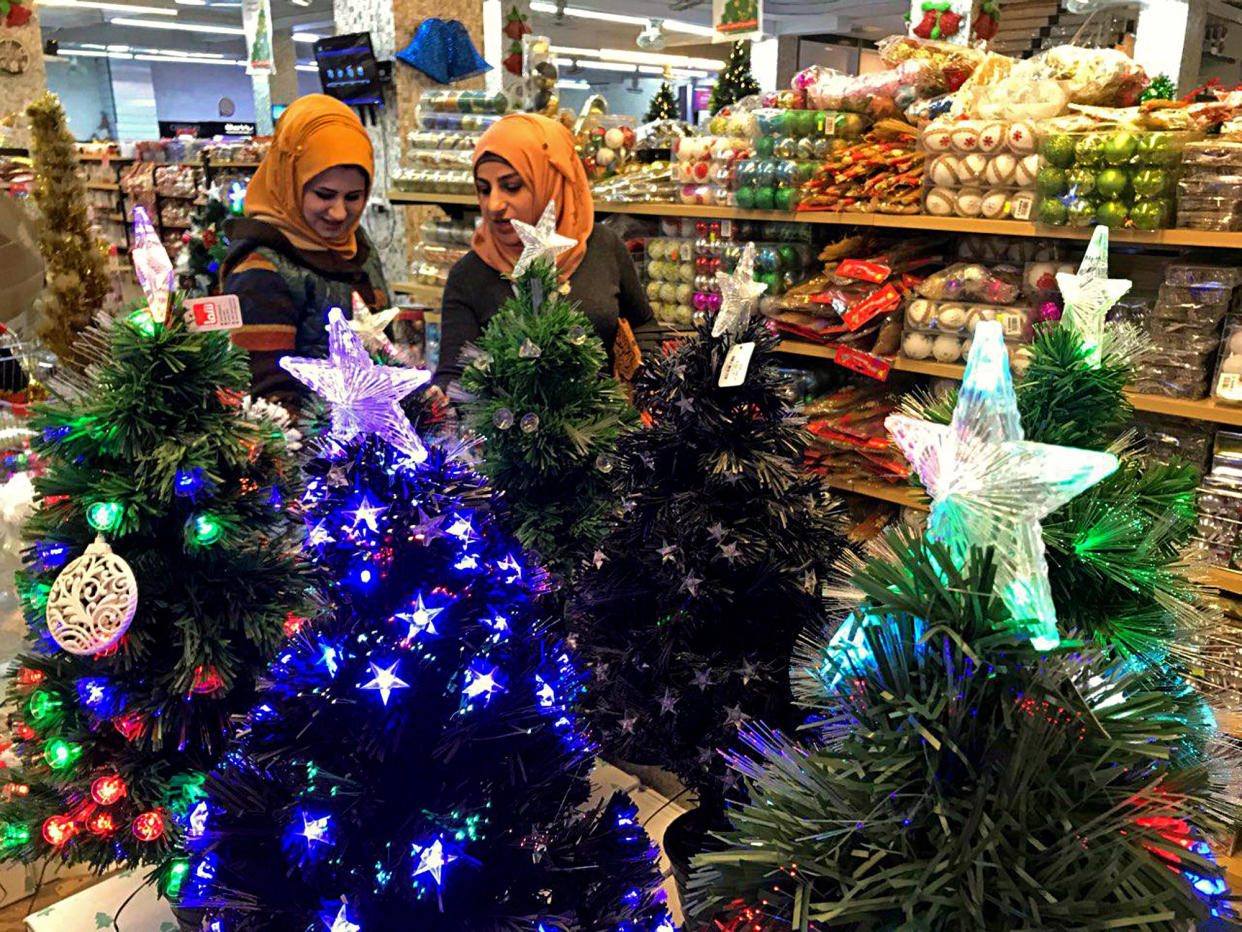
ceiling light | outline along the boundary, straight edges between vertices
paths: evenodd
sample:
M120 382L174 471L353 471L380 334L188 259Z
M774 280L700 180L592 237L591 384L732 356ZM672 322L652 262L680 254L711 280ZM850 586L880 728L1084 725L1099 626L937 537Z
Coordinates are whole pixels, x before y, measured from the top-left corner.
M317 73L319 70L318 66L314 64L295 64L295 70L300 71Z
M620 72L628 74L638 73L656 75L662 74L663 69L658 66L625 64L617 62L585 61L578 60L577 65L584 69ZM568 67L574 65L574 60L567 58L556 58L553 63L559 67Z
M46 7L113 10L124 12L136 12L154 15L177 16L178 10L151 6L113 2L105 2L105 0L40 0L40 6Z
M61 47L58 53L61 56L107 58L127 60L133 59L131 55L122 53L114 53L89 49L68 49Z
M627 63L702 69L718 71L724 68L724 62L717 60L667 54L657 54L615 49L604 49L598 50L582 48L554 46L550 50L556 54Z
M567 16L586 19L633 24L647 26L650 21L649 17L626 15L566 6L561 12L556 3L543 0L534 0L529 7L533 12L556 15L560 12ZM714 36L714 29L710 26L672 20L664 20L663 27L666 32L677 32L702 36Z
M312 0L291 0L291 3L296 6L305 7L310 6Z
M305 32L294 32L292 35L292 40L297 43L314 43L325 37L317 34Z
M555 84L556 89L574 89L589 90L591 86L588 82L580 80L558 80Z
M134 54L133 59L141 61L156 62L235 66L244 67L247 63L241 60L227 59L207 59L187 56L144 54Z
M142 20L123 17L118 17L109 21L111 25L174 30L190 32L243 36L246 32L240 27L222 26L205 24L189 23L183 21L175 22L166 22Z
M177 5L188 6L207 6L207 0L175 0Z

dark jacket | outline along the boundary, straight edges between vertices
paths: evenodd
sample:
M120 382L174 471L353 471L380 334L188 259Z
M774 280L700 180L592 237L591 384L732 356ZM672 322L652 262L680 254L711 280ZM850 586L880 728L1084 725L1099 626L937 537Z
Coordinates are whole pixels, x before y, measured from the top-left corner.
M652 312L628 250L616 232L596 224L587 242L586 254L569 280L570 290L569 299L591 320L607 351L609 372L612 366L612 353L620 318L628 321L645 352L659 339ZM433 384L445 388L462 373L461 353L463 348L477 339L488 322L513 294L511 283L471 250L450 269L443 294L440 357Z
M352 292L357 292L372 310L384 309L390 302L378 255L361 229L357 233L357 254L348 261L334 253L301 251L292 246L280 231L266 223L248 218L234 218L225 228L232 247L220 270L223 293L238 295L244 324L232 333L233 343L249 351L253 394L288 402L296 401L307 390L278 365L280 358L287 355L323 357L328 353L326 326L327 316L332 307L340 307L347 318L352 317Z

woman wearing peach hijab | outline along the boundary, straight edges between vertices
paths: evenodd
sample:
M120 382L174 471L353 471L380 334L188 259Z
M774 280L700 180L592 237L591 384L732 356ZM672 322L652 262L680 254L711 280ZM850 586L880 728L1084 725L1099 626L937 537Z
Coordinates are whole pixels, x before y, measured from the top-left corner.
M434 385L444 389L461 374L460 351L477 337L513 291L507 278L523 248L512 221L535 224L550 200L556 203L558 233L578 241L575 247L557 256L561 282L569 286L569 297L590 320L611 355L620 320L625 319L640 337L649 329L653 315L627 249L615 232L595 224L589 185L569 132L558 122L532 114L512 114L495 123L482 135L474 150L474 179L482 219L473 236L471 251L452 267L444 289L440 359Z
M244 325L233 333L233 341L250 352L253 393L295 404L305 389L277 365L282 355L327 356L326 319L332 306L352 314L351 294L357 292L374 311L388 306L387 288L378 255L358 224L374 178L372 143L358 118L344 103L318 93L297 99L279 118L270 149L246 191L245 216L231 221L225 229L232 247L219 272L223 292L239 296Z

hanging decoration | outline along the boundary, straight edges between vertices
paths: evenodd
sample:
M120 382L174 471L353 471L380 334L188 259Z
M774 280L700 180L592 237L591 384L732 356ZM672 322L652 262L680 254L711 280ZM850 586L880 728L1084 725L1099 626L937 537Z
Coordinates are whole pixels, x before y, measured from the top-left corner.
M479 54L464 24L457 20L447 20L433 17L425 20L420 24L409 44L396 55L398 59L420 71L438 83L447 85L483 74L492 68Z
M31 19L31 6L29 0L0 0L0 17L3 17L3 26L11 28L16 28L24 25Z
M973 37L978 40L989 41L995 38L999 30L1000 11L998 0L984 0L975 19L972 27Z
M1149 85L1141 93L1139 99L1141 103L1151 100L1167 100L1171 101L1177 99L1176 86L1168 75L1161 73L1152 79Z
M1019 415L1000 321L980 321L976 327L957 404L950 425L939 425L902 415L889 415L885 425L919 476L932 499L929 533L949 546L956 558L964 562L972 547L994 547L997 564L996 586L1015 623L1029 630L1036 649L1050 650L1060 643L1039 520L1116 470L1119 461L1113 454L1025 441Z
M145 209L136 205L133 209L133 244L131 248L131 256L137 277L147 299L147 311L154 323L160 325L165 322L175 274L173 265Z
M270 0L242 0L242 17L247 49L246 64L246 74L251 75L270 75L276 73L272 41Z
M1107 313L1131 287L1130 280L1108 279L1109 228L1100 224L1095 229L1076 274L1058 273L1056 279L1065 304L1061 322L1075 331L1082 339L1089 361L1097 368L1102 358L1102 346Z
M910 14L911 34L926 40L941 40L960 45L966 45L972 32L971 16L972 0L911 0Z
M138 602L138 587L133 571L126 561L115 553L100 534L80 557L69 563L52 584L46 608L48 630L57 645L69 653L82 656L99 654L115 645L124 635L133 620Z

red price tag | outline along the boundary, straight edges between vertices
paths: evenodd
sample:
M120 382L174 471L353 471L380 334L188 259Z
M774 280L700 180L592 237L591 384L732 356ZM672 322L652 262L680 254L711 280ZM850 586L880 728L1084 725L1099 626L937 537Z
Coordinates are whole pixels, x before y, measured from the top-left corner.
M239 299L236 295L222 295L186 300L184 304L186 310L185 318L191 329L198 331L209 331L233 329L241 326L242 318Z
M836 363L859 373L880 381L886 381L891 370L891 364L882 358L847 347L837 347L834 358Z

